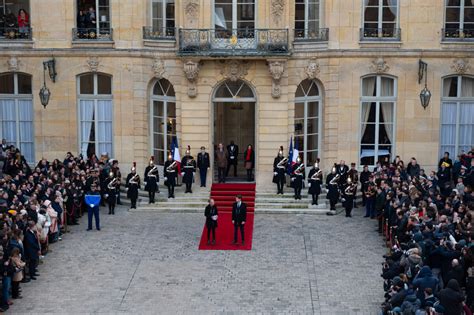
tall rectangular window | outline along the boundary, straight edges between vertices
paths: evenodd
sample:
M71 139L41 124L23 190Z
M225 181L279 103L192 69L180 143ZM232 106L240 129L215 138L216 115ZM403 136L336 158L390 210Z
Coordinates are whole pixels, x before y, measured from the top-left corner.
M361 39L374 38L383 39L381 38L396 39L400 39L400 33L398 25L399 0L364 0L363 11L363 27L361 31Z
M304 38L302 39L311 38L318 38L320 35L320 0L295 0L295 39Z
M440 156L449 151L451 157L459 155L462 151L467 152L471 149L474 143L474 78L463 76L446 77L443 81L443 95L441 111L440 142Z
M111 29L110 8L109 0L77 0L77 8L76 25L77 29L75 35L76 38L81 39L88 39L92 40L103 39L111 39L112 31Z
M31 27L30 23L29 0L0 0L0 40L3 39L11 40L16 39L31 39Z
M374 165L381 160L389 160L393 156L393 152L395 140L395 115L396 93L396 80L390 77L378 76L370 76L362 79L361 115L360 118L360 165Z
M214 0L214 26L219 37L224 37L234 35L240 38L254 38L255 18L255 0Z
M444 35L443 33L445 39L451 39L474 38L474 0L445 0L445 24Z
M111 88L111 76L100 74L85 74L80 76L78 81L79 89L79 120L80 152L85 157L89 157L93 154L99 155L106 152L109 156L113 156L113 106Z
M152 0L151 5L152 3L152 27L154 34L158 33L164 36L169 37L173 37L175 34L175 0Z
M33 103L31 91L31 76L26 74L18 73L5 73L0 75L0 139L6 139L7 143L11 144L20 149L21 153L29 163L35 162L34 155L34 139L33 120L34 116L33 107Z

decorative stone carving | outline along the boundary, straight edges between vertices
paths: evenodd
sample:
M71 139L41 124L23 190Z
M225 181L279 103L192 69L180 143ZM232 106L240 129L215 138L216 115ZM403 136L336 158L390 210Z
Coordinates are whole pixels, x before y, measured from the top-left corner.
M164 62L157 56L156 55L153 61L152 68L152 69L154 73L154 77L158 79L162 79L165 72Z
M286 62L282 60L271 60L273 61L268 61L268 63L269 71L272 77L272 97L277 98L279 98L281 94L281 89L280 82L285 70L285 66Z
M271 3L271 11L275 26L279 26L280 25L282 20L281 17L283 16L285 4L285 0L272 0Z
M305 69L305 73L306 73L308 79L312 80L317 78L320 72L320 67L318 62L314 59L312 60L311 60Z
M469 61L465 59L461 58L453 60L453 65L452 63L451 67L453 70L455 72L460 75L462 75L466 73L470 68Z
M242 79L247 75L248 71L248 62L236 60L230 60L226 62L225 62L223 67L220 72L223 76L233 82L238 81L236 80Z
M384 73L388 72L389 68L390 68L387 64L383 57L380 57L372 61L371 70L376 73L381 74L379 73Z
M189 21L190 25L190 26L194 25L197 20L198 16L199 6L199 0L187 0L185 6L185 13L187 21Z
M198 76L200 68L200 64L199 61L195 61L189 60L184 63L183 71L184 70L185 75L188 80L188 96L190 97L194 97L197 95L197 91L196 80Z
M14 56L11 56L7 61L8 70L11 72L15 72L19 71L20 63L18 59Z
M87 60L87 65L91 73L92 72L97 72L99 68L100 62L98 57L96 56L90 56Z

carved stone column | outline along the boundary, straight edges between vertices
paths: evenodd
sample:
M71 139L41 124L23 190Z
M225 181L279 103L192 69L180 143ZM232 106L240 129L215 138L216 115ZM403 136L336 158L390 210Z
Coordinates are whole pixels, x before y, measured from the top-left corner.
M186 77L188 81L188 93L187 93L189 97L196 97L197 95L197 88L196 81L199 73L200 67L200 62L198 61L189 60L184 63L183 69Z
M272 97L277 98L279 98L281 94L281 89L280 82L283 75L285 71L286 61L284 60L268 60L267 62L269 69L269 71L272 77Z

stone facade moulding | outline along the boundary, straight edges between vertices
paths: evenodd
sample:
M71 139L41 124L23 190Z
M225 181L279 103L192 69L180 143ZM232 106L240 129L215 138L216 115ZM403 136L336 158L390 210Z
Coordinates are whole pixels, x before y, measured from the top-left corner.
M250 65L249 62L240 60L229 60L227 61L222 61L223 65L220 72L223 76L224 78L229 80L233 82L244 79L247 74L248 74L248 70Z
M267 62L270 74L272 78L272 93L271 93L273 98L279 98L281 95L281 87L280 82L283 75L285 71L286 65L286 60L268 60Z
M87 67L90 72L94 72L94 73L98 72L100 65L100 61L98 57L96 56L91 56L87 59L86 64L87 62Z
M196 97L197 95L197 87L196 83L198 75L200 70L201 64L199 60L189 60L183 63L183 70L188 81L188 91L187 93L189 97Z
M187 0L184 7L186 19L189 23L188 27L197 27L196 23L198 19L199 7L199 0Z
M312 80L317 79L320 73L320 66L317 60L316 59L312 59L308 64L305 69L305 72L307 79Z
M387 73L388 72L390 68L387 63L384 59L383 57L378 57L372 61L370 68L371 71L376 73L379 74Z
M272 0L271 3L271 12L275 27L279 27L283 19L282 18L282 17L284 13L285 5L285 1L287 0Z
M451 69L456 73L460 75L463 75L467 73L470 69L469 61L468 60L463 58L453 60L451 67Z
M165 72L165 68L163 60L160 57L156 56L155 56L153 60L152 66L152 70L155 78L159 80L163 78Z
M13 56L11 56L7 61L6 63L8 71L11 72L16 72L20 71L20 62L17 57Z

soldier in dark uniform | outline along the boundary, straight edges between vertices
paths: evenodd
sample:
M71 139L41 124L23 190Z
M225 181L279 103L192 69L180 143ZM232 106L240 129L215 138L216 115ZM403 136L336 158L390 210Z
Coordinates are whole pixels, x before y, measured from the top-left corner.
M351 163L351 167L347 174L351 181L355 186L356 191L354 193L354 197L356 196L356 193L358 185L359 180L359 176L358 172L356 168L356 164L355 163ZM356 208L357 208L356 199L354 198L354 203L353 207Z
M209 153L206 152L204 146L201 147L201 151L197 156L197 167L199 168L200 174L201 187L206 187L206 182L207 172L210 167L210 160Z
M363 170L360 175L361 188L362 194L362 205L365 206L366 206L366 199L367 195L364 193L366 192L368 188L368 184L371 173L368 169L368 165L364 165Z
M291 176L292 183L294 190L294 196L295 200L301 199L301 191L303 187L305 178L305 174L304 165L302 162L301 158L298 156L297 160L293 168Z
M114 215L114 212L117 200L117 191L118 179L114 177L114 173L111 171L108 178L106 179L105 184L106 193L105 196L106 196L109 210L109 215Z
M226 178L229 174L230 166L234 166L234 177L237 177L237 166L239 147L234 143L233 139L227 147L228 156L227 154L228 160L226 174Z
M350 177L347 178L347 183L344 187L342 191L344 204L346 215L346 217L352 217L351 212L353 208L353 204L355 196L355 192L357 188L357 184L353 183Z
M339 180L338 182L340 190L342 190L342 188L346 183L348 177L348 173L349 169L347 165L345 165L345 161L343 160L341 160L339 165L337 165L336 170L337 168L337 173L339 176Z
M186 187L185 193L192 193L192 185L193 183L196 170L196 162L193 157L193 156L190 155L190 148L188 145L188 148L185 153L185 155L182 159L181 163L182 171L181 175L183 176L183 183L185 183Z
M312 195L312 205L318 205L318 198L321 192L322 178L322 172L319 167L319 158L317 162L315 162L314 166L310 171L308 175L309 187L308 193Z
M131 209L136 209L136 204L138 197L138 192L140 188L140 178L138 174L136 172L136 164L137 163L133 162L133 166L131 169L131 171L127 176L126 180L127 196L131 201Z
M174 189L176 184L177 168L177 162L173 160L172 154L168 155L168 160L165 162L164 167L164 172L165 184L168 188L168 198L174 198Z
M155 195L158 190L159 177L159 173L158 168L154 163L154 157L151 157L149 164L146 168L144 174L145 190L148 191L149 203L155 203Z
M328 174L326 178L327 198L330 202L330 210L335 212L336 208L335 207L339 198L339 188L338 183L340 176L341 175L337 174L336 166L334 166L330 174Z
M121 174L118 161L114 159L112 162L111 170L114 174L114 177L117 178L118 182L117 193L117 204L122 205L120 197L120 189L121 177L122 179Z
M286 175L287 163L288 159L283 157L283 146L280 146L280 149L278 153L277 157L275 157L273 165L274 174L273 179L273 183L277 183L277 194L282 194L283 196L283 188L286 181Z

